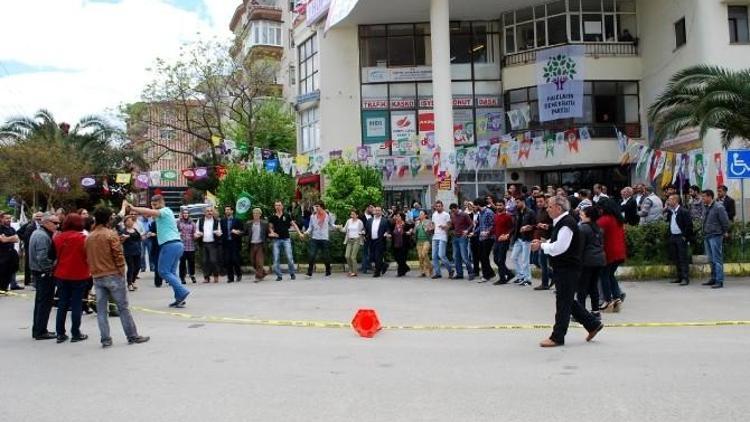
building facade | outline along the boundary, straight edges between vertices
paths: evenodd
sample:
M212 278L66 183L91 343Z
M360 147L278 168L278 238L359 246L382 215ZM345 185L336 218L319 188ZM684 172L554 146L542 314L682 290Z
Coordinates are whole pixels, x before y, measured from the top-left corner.
M637 142L650 142L646 111L674 73L694 64L717 64L731 69L750 68L747 0L558 0L554 1L488 0L378 0L314 0L289 4L282 19L289 24L289 43L283 47L289 77L283 90L299 115L298 153L323 153L371 145L373 154L391 157L403 153L394 141L420 138L421 131L432 131L444 154L457 146L480 145L495 141L497 136L530 133L533 138L585 128L592 140L551 154L531 153L526 160L512 160L491 168L461 172L457 179L460 196L470 198L487 193L500 194L511 184L567 186L576 189L604 182L612 193L638 180L629 167L621 165L615 127ZM540 120L536 70L537 56L554 47L580 44L584 69L582 116L546 122ZM438 196L432 171L424 169L409 177L390 177L385 181L388 202L432 201ZM721 151L716 132L702 139L690 134L665 144L678 152L702 146L705 158ZM525 124L515 126L506 113L522 110ZM712 187L716 168L709 166L707 187Z

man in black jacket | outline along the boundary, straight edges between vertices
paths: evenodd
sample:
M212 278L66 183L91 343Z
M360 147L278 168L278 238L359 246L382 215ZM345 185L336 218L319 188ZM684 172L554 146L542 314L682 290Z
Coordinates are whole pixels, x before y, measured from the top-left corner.
M551 336L540 343L540 347L555 347L563 345L572 314L575 319L581 323L588 332L586 341L590 341L605 327L593 314L589 312L579 303L574 300L574 293L580 274L584 247L575 218L569 214L570 205L567 199L556 196L548 199L547 212L553 220L553 225L550 241L543 243L539 240L532 241L531 249L547 254L553 270L552 276L556 289L556 307L555 324Z
M204 283L209 283L212 275L214 279L214 283L218 283L220 270L220 258L223 235L219 220L214 216L215 212L214 207L206 207L204 216L199 221L195 234L197 242L201 245L203 254L203 263Z
M634 196L634 190L630 187L626 187L621 191L622 199L620 206L623 214L624 219L627 224L635 226L639 224L640 218L638 214L639 207L637 202Z
M730 222L733 222L736 214L736 207L735 200L729 196L727 194L728 189L726 185L722 185L717 188L717 196L716 201L721 204L722 204L726 212Z
M694 242L694 234L691 215L689 211L681 206L681 201L680 196L676 194L672 194L667 199L667 204L666 221L669 225L668 231L669 237L669 254L677 269L677 279L671 282L685 286L689 284L689 268L690 254L688 242Z
M382 215L382 208L377 205L374 209L374 216L368 220L365 225L366 238L369 244L370 251L369 255L374 265L374 278L380 277L387 270L387 266L383 262L386 246L386 238L390 237L391 227L389 220Z
M228 283L234 282L236 277L236 281L240 282L242 277L241 268L241 259L242 239L245 232L243 223L234 217L234 209L230 206L224 206L225 216L221 221L220 226L221 232L225 234L223 237L223 251L224 265L227 276Z
M29 265L29 245L31 236L34 231L41 227L41 221L44 214L41 212L35 212L33 215L32 220L22 226L17 233L22 243L24 254L23 253L24 271L24 285L28 286L32 284L31 271Z

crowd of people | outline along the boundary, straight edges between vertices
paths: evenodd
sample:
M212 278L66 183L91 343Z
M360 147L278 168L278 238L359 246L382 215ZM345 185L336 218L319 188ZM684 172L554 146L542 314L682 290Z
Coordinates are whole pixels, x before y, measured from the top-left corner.
M9 213L0 217L0 290L23 289L15 280L19 264L19 248L24 248L25 284L36 287L32 337L67 342L66 315L71 311L71 343L88 339L80 330L82 312L88 312L89 294L94 289L102 346L112 345L107 317L112 302L130 344L149 340L139 335L129 310L127 294L138 289L139 272L146 270L146 257L158 288L166 281L175 295L170 307L184 307L189 293L186 280L196 283L196 250L201 249L203 283L218 283L223 274L229 283L242 281L241 256L247 243L256 283L272 273L282 281L282 251L286 259L288 277L297 279L291 237L294 232L308 245L307 279L312 277L320 257L326 278L331 275L331 231L344 232L346 268L349 278L372 272L377 279L387 272L386 252L389 245L396 265L395 277L405 277L412 271L407 262L408 250L417 249L419 277L475 280L479 283L532 285L531 265L539 268L540 280L533 290L557 289L557 313L554 333L541 346L562 345L571 315L588 329L591 339L601 328L601 312L619 312L626 297L616 278L617 268L626 260L625 226L667 222L669 252L677 270L676 284L689 285L690 244L695 242L694 221L702 228L712 276L704 285L723 288L723 243L735 214L735 202L721 185L715 198L713 191L691 186L685 205L673 185L666 188L664 197L657 196L652 187L640 184L622 189L619 199L609 197L605 186L598 184L571 194L564 189L511 186L502 198L488 196L447 206L438 200L429 209L416 202L409 208L392 207L386 211L374 203L361 212L353 208L344 224L335 224L336 217L327 211L324 202L315 203L308 218L300 225L280 200L274 204L274 212L266 218L258 207L247 222L236 218L232 206L224 207L224 218L219 218L213 205L206 207L204 215L195 221L185 209L177 219L159 194L152 197L150 208L136 207L124 201L118 214L106 208L97 208L90 217L85 209L70 213L34 213L32 221L17 230L12 227ZM55 296L58 301L55 333L46 329ZM272 267L266 272L265 250L272 250Z

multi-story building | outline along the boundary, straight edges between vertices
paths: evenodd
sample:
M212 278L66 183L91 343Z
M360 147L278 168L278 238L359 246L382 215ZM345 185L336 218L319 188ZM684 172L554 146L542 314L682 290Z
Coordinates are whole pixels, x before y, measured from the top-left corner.
M289 15L293 44L284 45L297 77L286 81L286 92L292 91L299 118L298 153L325 153L369 144L382 151L382 143L429 129L444 152L452 150L454 142L469 145L487 141L487 116L500 116L501 123L493 130L509 133L532 131L533 136L586 127L592 139L576 151L561 147L555 155L533 154L521 162L511 160L506 166L462 172L457 179L462 196L471 197L487 192L500 193L511 183L588 187L597 182L605 183L612 192L636 180L629 167L621 167L615 127L639 142L650 142L646 111L675 72L695 64L715 64L733 69L750 68L750 45L748 41L748 2L744 0L567 0L545 1L511 0L311 0L297 10L307 16ZM582 117L543 122L539 118L536 67L537 55L560 45L581 45L584 69ZM430 203L436 196L433 172L421 170L415 177L393 177L386 181L389 202L419 199ZM703 139L688 135L666 144L681 151L702 146L706 158L721 150L716 132ZM528 125L515 130L505 113L515 110L528 110ZM417 126L406 132L399 122ZM709 168L708 180L713 180L715 167Z

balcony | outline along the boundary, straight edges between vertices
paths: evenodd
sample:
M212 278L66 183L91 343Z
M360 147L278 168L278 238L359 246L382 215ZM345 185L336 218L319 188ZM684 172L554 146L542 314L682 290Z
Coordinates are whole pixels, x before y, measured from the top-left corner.
M584 43L586 56L595 58L604 57L631 57L639 55L637 45L629 42L627 43ZM503 57L503 66L505 67L529 64L535 63L536 59L536 52L557 46L552 46L508 54Z

